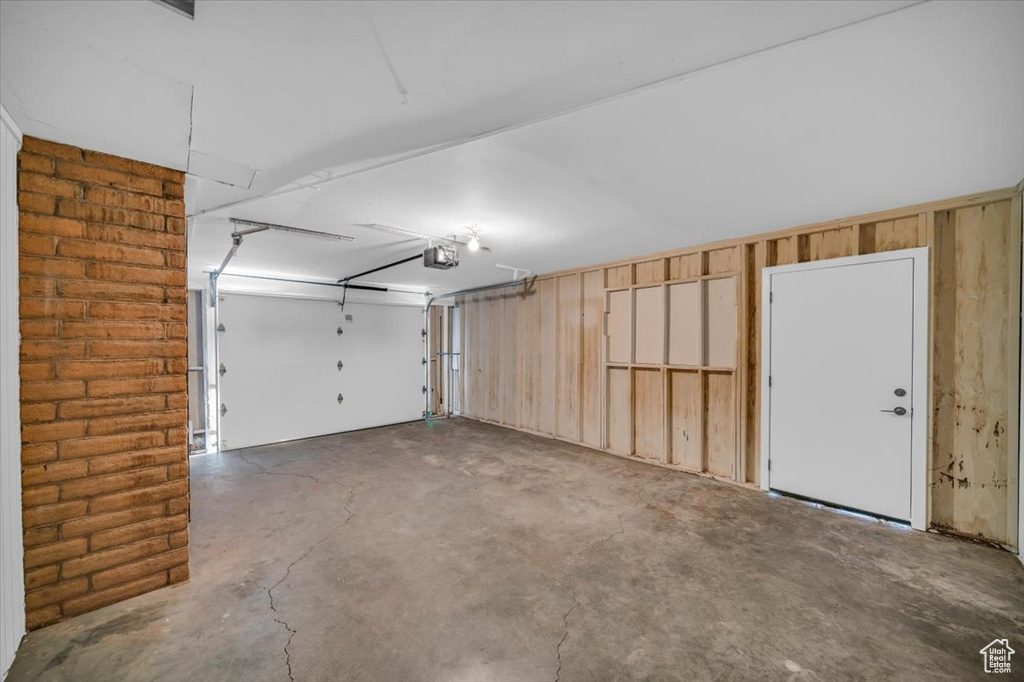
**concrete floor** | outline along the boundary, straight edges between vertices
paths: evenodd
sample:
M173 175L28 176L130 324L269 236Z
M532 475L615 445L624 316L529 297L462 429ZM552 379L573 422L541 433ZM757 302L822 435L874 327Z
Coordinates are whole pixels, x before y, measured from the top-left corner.
M29 634L8 677L19 680L530 680L960 680L983 675L980 648L998 636L1024 651L1024 569L1012 555L992 548L845 515L699 477L671 472L565 444L465 420L404 425L193 459L192 580Z

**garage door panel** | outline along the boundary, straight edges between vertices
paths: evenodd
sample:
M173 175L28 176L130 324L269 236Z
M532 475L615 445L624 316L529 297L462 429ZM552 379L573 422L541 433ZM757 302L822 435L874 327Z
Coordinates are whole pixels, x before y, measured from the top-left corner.
M226 330L219 333L220 362L227 369L221 380L221 402L227 409L221 421L222 447L233 449L390 424L420 418L423 409L422 310L416 307L348 304L343 312L335 302L222 294L219 316Z
M247 367L272 366L295 367L307 367L322 366L326 363L336 365L343 344L335 333L327 343L315 337L315 330L294 327L288 330L280 330L233 328L220 334L221 352L222 361L230 357L232 366ZM301 333L304 338L302 346L296 348L296 335ZM329 357L334 357L334 362L329 362Z
M270 387L286 387L290 385L303 386L303 394L317 386L332 387L340 387L343 379L343 374L337 371L336 365L320 365L295 367L263 365L244 365L232 363L227 369L222 382L226 385L229 381L235 388L244 388L261 392ZM241 397L246 397L243 391Z

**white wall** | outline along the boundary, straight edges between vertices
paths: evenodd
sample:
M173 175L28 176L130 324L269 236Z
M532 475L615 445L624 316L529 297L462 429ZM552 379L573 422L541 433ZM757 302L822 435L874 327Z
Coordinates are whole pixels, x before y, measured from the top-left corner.
M0 106L0 228L0 670L5 678L25 629L23 554L23 541L21 515L21 464L19 395L18 246L17 155L21 145L21 134L5 110Z

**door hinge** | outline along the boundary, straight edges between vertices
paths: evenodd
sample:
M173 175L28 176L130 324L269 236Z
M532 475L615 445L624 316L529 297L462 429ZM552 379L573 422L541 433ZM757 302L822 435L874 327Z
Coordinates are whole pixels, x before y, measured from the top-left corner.
M773 291L769 291L769 302L770 304L773 303L774 299L774 295Z
M771 471L772 465L770 458L767 463L768 472L769 471Z
M773 384L773 379L771 375L769 375L768 380L768 387L771 388Z

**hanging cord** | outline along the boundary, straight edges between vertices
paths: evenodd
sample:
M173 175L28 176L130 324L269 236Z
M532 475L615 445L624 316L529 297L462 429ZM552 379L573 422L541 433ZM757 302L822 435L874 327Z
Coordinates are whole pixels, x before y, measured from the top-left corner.
M343 314L345 305L347 298L347 293L349 289L349 283L345 280L344 285L343 296L341 302L341 311Z

